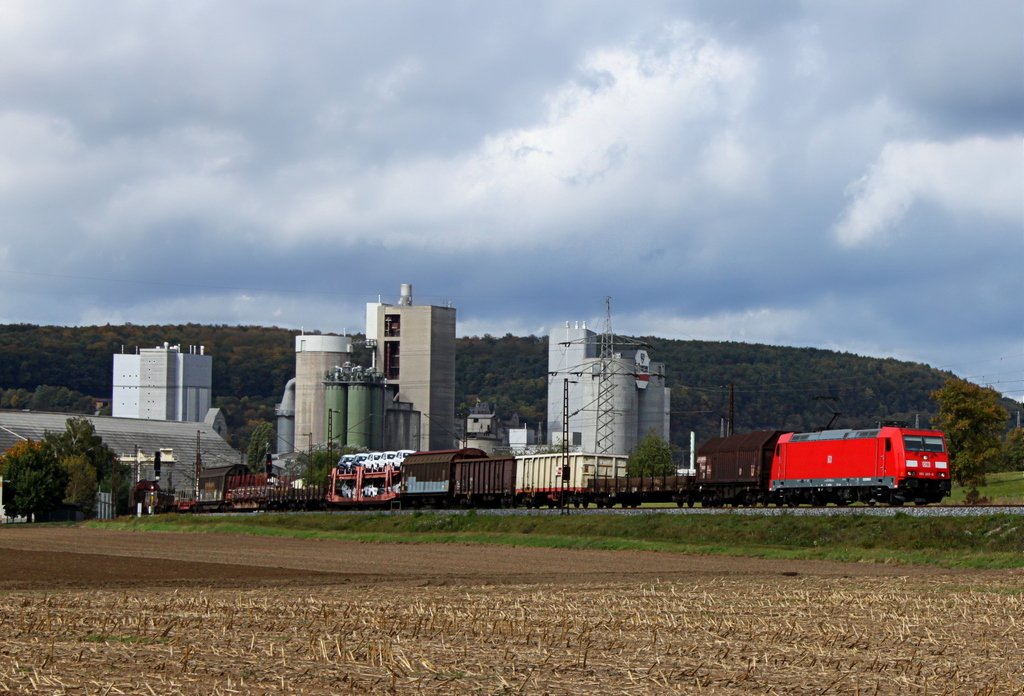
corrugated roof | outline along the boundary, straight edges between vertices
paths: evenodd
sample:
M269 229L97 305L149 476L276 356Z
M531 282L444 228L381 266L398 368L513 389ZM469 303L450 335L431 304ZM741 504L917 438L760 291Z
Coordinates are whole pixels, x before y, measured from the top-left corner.
M204 468L236 464L240 462L240 454L221 438L211 426L205 423L118 418L86 415L106 445L121 457L133 458L136 448L151 455L159 449L171 449L178 464L193 463L196 456L197 432ZM45 432L63 432L66 420L79 414L0 410L0 451L4 451L23 439L41 440Z

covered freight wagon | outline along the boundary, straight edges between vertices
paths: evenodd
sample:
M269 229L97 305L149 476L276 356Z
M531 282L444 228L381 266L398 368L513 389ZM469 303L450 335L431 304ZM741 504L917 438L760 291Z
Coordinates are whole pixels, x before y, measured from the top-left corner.
M711 507L728 503L738 505L766 504L768 500L768 489L775 446L783 432L779 431L757 431L749 433L710 439L699 448L696 457L697 473L695 485L703 507Z
M561 503L563 496L567 504L579 506L589 504L588 485L592 479L614 479L626 476L627 456L589 453L552 453L517 457L516 490L517 501L531 507L546 505L553 507ZM567 462L568 472L563 471Z
M429 506L442 507L450 506L454 500L455 464L473 460L489 459L487 453L477 448L464 448L457 450L446 450L417 452L406 457L402 464L403 474L401 488L402 498L405 504L415 507Z
M513 507L515 503L515 488L517 461L513 456L502 458L470 459L458 459L453 462L452 483L451 491L453 502L464 507Z
M238 464L228 466L218 467L204 469L200 472L198 489L199 497L192 508L198 511L205 510L226 509L226 493L228 489L228 478L245 475L249 473L248 467Z

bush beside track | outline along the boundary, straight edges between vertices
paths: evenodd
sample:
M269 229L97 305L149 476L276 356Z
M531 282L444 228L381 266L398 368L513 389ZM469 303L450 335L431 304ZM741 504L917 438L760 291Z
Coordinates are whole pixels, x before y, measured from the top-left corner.
M825 517L736 515L704 516L649 514L634 516L578 516L510 517L473 514L457 514L364 515L321 514L212 517L174 515L85 523L92 527L148 531L231 533L401 543L469 543L619 550L647 550L776 558L940 565L947 567L998 568L1024 567L1024 519L1016 515L917 518L898 512L892 517L859 516Z

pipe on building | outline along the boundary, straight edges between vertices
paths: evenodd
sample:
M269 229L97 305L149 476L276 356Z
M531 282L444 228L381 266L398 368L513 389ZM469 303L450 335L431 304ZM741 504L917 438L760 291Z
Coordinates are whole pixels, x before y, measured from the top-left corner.
M277 418L277 454L287 454L295 451L295 415L296 393L296 379L292 378L285 385L281 403L277 404L275 411Z

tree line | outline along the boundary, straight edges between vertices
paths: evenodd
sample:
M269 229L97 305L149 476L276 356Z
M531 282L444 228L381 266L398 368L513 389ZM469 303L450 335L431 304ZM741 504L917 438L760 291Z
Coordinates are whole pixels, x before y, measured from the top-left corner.
M674 340L643 336L653 360L665 363L667 384L672 390L671 429L673 447L686 450L691 429L700 442L719 434L728 412L730 385L734 394L734 432L768 429L811 430L825 426L832 414L817 397L831 397L841 414L833 427L867 427L879 420L902 420L927 426L939 415L939 404L931 397L954 375L919 363L866 357L829 350L727 342ZM294 330L269 327L188 324L180 325L62 327L0 324L0 407L85 413L92 408L89 397L111 397L112 353L163 344L204 345L213 359L213 404L225 413L232 446L245 451L259 424L274 421L274 405L279 401L286 381L294 375ZM507 335L503 336L462 337L456 343L456 411L464 414L480 400L493 404L500 419L516 414L531 425L546 421L548 337ZM355 334L354 363L369 365L369 353ZM999 397L998 404L1009 411L1022 408L1018 403Z

